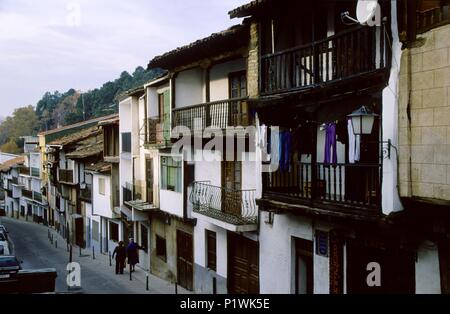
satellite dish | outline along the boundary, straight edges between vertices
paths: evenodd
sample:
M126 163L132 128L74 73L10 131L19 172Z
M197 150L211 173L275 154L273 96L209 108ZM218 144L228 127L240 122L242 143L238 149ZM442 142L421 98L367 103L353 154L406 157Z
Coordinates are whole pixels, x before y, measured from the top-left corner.
M377 12L378 6L378 1L376 0L358 0L356 11L357 19L359 23L363 25L367 25L367 23L373 19Z

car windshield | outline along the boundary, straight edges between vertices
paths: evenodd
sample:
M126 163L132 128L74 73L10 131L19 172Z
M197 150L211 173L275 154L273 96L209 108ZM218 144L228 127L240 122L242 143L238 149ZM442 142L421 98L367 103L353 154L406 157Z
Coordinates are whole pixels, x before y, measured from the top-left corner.
M19 266L18 262L15 257L0 257L0 267L10 267Z

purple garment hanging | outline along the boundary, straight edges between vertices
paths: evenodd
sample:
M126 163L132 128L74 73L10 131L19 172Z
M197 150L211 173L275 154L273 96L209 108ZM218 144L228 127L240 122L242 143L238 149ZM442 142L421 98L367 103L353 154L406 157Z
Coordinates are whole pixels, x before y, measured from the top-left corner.
M336 132L336 124L334 123L328 123L325 128L326 132L325 144L324 161L325 164L337 164L337 153Z
M292 136L290 132L289 131L285 131L281 133L281 140L280 138L281 146L280 158L281 170L284 171L289 171L290 169L290 158L291 154Z

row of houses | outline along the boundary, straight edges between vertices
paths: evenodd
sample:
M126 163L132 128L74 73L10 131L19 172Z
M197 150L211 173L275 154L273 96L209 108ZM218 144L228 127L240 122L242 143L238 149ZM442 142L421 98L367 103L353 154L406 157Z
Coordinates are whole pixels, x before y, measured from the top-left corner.
M198 293L448 293L450 276L449 210L450 200L450 50L449 1L378 1L380 18L375 26L351 24L341 13L356 16L357 1L318 0L313 2L256 0L229 12L230 18L244 18L240 24L152 59L147 66L166 70L161 76L121 95L118 114L39 134L38 140L30 138L25 141L30 147L14 166L2 168L7 214L32 219L56 228L69 242L105 253L111 252L119 240L134 238L140 246L140 268ZM374 270L380 277L371 284L367 280Z

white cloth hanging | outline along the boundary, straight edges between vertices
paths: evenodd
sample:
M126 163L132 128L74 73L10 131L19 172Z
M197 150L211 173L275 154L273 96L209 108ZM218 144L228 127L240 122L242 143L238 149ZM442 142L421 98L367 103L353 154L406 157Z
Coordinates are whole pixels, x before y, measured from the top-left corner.
M354 132L352 122L350 118L348 121L348 136L349 142L348 140L349 152L348 150L349 156L349 163L353 164L358 161L360 160L360 148L361 136L359 135L355 135Z

